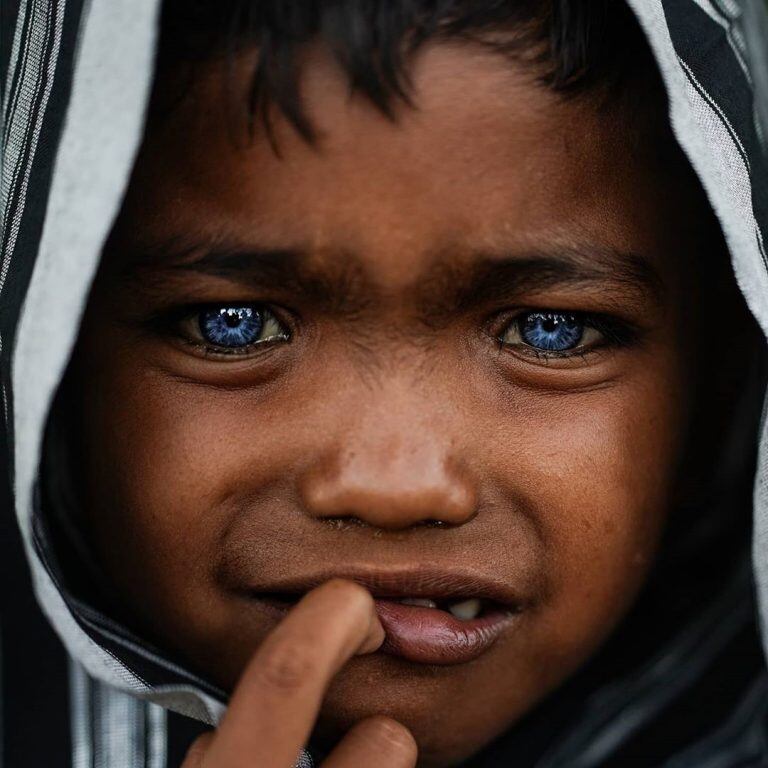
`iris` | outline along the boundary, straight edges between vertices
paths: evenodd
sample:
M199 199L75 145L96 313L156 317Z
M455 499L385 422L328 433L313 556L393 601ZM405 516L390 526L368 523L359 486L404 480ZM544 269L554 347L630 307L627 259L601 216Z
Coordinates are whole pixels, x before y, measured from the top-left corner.
M204 340L213 346L233 348L247 346L259 340L264 324L264 320L261 312L253 307L243 306L229 306L201 312L198 319L200 331Z
M548 351L566 351L578 346L582 339L584 332L584 324L573 315L555 312L531 312L522 317L520 321L520 337L524 343L537 349Z

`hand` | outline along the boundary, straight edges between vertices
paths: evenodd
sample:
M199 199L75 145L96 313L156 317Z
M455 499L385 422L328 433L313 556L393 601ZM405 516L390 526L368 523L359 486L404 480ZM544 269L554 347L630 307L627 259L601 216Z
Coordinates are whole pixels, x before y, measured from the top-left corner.
M353 583L336 579L328 582L308 593L263 642L246 668L233 695L228 709L217 730L195 740L181 768L292 768L311 733L324 695L333 677L353 655L374 652L384 640L384 631L376 615L373 599L365 589ZM323 763L323 768L414 768L418 752L414 739L404 726L383 715L361 720L352 728Z

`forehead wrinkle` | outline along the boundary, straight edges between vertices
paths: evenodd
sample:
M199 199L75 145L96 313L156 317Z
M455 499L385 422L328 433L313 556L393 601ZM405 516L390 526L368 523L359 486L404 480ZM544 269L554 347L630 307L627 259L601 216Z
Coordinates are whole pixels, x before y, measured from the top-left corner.
M129 255L120 262L121 275L135 290L160 295L184 288L189 273L208 275L256 289L272 291L281 296L299 296L325 311L361 320L371 307L386 301L391 291L376 280L376 270L350 250L303 247L273 247L252 243L177 236L132 248L123 246L120 250ZM441 325L457 313L482 305L519 299L525 294L558 289L581 289L629 299L643 293L660 302L664 283L648 259L640 255L586 242L578 244L546 246L517 252L513 249L475 250L468 255L466 247L453 249L441 248L426 269L421 269L409 282L408 290L416 316L428 326Z
M150 244L134 251L120 271L120 278L138 289L161 292L176 283L183 287L189 274L209 276L231 281L252 289L274 290L282 294L298 294L323 307L326 311L353 315L361 313L376 296L376 288L367 277L361 264L352 254L342 251L321 253L322 259L317 258L318 254L301 248L273 248L255 245L182 244L180 238L164 243Z
M615 295L619 298L638 297L641 293L658 304L663 300L664 286L661 277L648 260L640 255L594 246L535 251L517 255L480 253L471 261L453 259L443 256L436 259L429 273L420 283L418 304L423 315L432 317L433 321L450 320L450 316L479 305L512 300L528 294L560 289L579 289Z

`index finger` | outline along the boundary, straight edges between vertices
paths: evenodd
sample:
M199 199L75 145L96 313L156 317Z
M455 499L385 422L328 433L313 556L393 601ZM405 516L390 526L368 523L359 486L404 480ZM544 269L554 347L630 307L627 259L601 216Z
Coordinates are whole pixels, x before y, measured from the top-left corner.
M365 589L351 582L332 580L306 595L265 640L247 667L234 693L227 712L203 761L203 766L214 768L250 768L258 762L260 768L285 768L293 765L311 732L324 694L332 678L353 654L373 651L383 642L384 632L376 615L373 599Z

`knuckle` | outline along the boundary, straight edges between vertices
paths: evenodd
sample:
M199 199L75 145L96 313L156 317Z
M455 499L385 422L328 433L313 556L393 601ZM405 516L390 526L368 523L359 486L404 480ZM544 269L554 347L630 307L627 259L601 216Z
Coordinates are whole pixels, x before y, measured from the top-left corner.
M302 688L306 681L315 672L316 662L306 645L302 643L293 642L277 644L265 650L260 661L258 676L261 683L275 690L286 693L290 693Z
M370 732L370 739L375 742L377 747L387 754L402 760L409 760L415 763L417 755L417 746L413 736L406 727L391 718L384 716L375 716L366 721Z
M198 768L202 766L205 755L213 739L213 733L207 733L198 737L190 746L187 752L182 768Z

